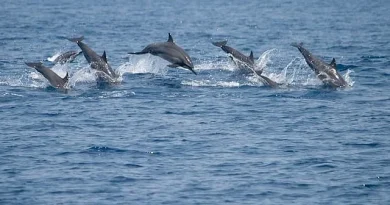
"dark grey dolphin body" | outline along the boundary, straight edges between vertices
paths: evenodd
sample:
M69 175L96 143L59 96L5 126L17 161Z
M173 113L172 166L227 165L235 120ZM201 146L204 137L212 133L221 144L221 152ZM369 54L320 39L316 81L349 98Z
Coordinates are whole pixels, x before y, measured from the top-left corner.
M59 76L49 68L44 66L41 62L37 63L26 63L27 66L34 68L46 78L50 83L53 87L62 89L66 89L65 87L69 79L69 77L68 72L64 78L62 78Z
M99 71L97 74L98 75L98 79L107 82L114 82L117 77L118 79L118 74L116 74L108 63L107 60L105 50L102 56L99 55L85 44L81 41L85 38L82 36L83 37L67 39L69 40L76 43L81 49L83 54L86 59L90 64L92 69Z
M278 85L279 84L263 75L262 74L262 70L256 70L256 67L254 61L253 53L252 50L249 56L247 56L243 54L237 50L231 47L226 45L228 41L221 41L219 42L213 42L212 44L220 48L231 56L230 56L234 61L234 59L238 60L238 64L236 63L239 68L248 69L260 78L265 85L272 87L277 87Z
M231 47L226 45L227 43L227 41L221 41L219 42L213 42L212 44L216 46L221 48L224 51L229 54L233 61L235 59L239 61L237 65L238 66L245 69L248 68L252 71L256 68L255 67L253 54L252 50L249 56L247 56L243 54L237 50Z
M76 57L82 53L82 51L79 52L75 51L68 51L60 55L55 59L53 61L54 63L58 63L63 64L68 62L72 62Z
M311 54L308 50L304 48L302 43L298 44L293 42L292 46L298 48L298 49L301 53L305 59L306 62L309 66L315 73L316 75L325 85L330 86L335 88L340 87L344 87L348 85L348 84L337 70L336 62L334 58L333 59L330 64L328 64Z
M172 37L170 33L169 32L169 37L167 42L163 42L150 44L145 47L142 51L138 52L131 52L128 54L145 54L149 53L153 55L158 56L168 61L173 64L168 65L168 66L173 68L178 67L182 67L191 70L194 74L198 74L194 71L194 67L192 61L190 57L182 48L175 44Z

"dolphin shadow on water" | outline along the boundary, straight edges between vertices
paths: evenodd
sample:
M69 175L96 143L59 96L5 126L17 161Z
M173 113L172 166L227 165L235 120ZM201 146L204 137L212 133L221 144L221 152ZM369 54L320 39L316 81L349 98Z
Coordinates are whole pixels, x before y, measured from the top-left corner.
M119 76L111 67L108 63L106 55L106 52L104 51L102 56L99 55L84 43L81 41L85 38L82 36L78 38L68 38L69 41L77 43L77 44L80 48L81 49L84 56L90 65L92 69L96 70L97 80L98 84L112 83L116 82Z
M169 32L168 42L153 43L146 46L142 51L138 52L130 52L127 54L133 54L138 55L145 54L149 53L153 55L158 56L173 64L168 65L168 67L174 68L178 67L182 67L190 70L191 71L196 75L198 74L194 71L194 67L192 61L190 57L182 48L175 44L172 37L170 33Z
M249 56L247 56L243 54L237 50L231 47L226 45L228 41L224 41L216 42L212 42L212 44L216 46L221 48L222 50L230 55L229 57L236 63L237 67L241 69L241 70L246 69L248 69L263 82L264 85L272 87L277 87L280 85L266 76L262 75L263 70L257 70L254 61L253 53L252 50Z
M53 87L59 89L63 91L66 91L67 89L66 87L69 80L69 77L68 72L64 78L62 78L57 74L49 68L44 66L41 62L36 63L26 62L25 64L30 67L34 68L46 78Z
M309 67L314 71L316 75L324 84L324 85L329 86L335 88L344 87L348 86L348 84L342 76L337 70L337 67L336 62L334 57L329 65L328 63L327 63L311 54L308 50L303 47L303 43L292 43L291 46L295 47L300 51Z

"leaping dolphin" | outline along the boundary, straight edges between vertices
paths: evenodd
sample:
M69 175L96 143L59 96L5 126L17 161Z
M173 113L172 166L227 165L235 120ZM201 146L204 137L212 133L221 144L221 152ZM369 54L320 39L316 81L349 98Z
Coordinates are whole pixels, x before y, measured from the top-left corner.
M82 53L82 51L78 52L76 51L68 51L64 53L63 53L53 60L51 60L55 63L57 63L64 64L68 62L72 62L76 57Z
M69 79L69 77L68 72L64 78L62 78L59 76L49 68L44 66L41 62L37 62L39 63L24 63L28 66L34 68L46 78L50 83L53 87L62 89L66 89L65 87Z
M234 60L234 59L238 60L237 66L241 68L248 68L257 76L261 79L264 84L269 86L272 87L277 87L278 85L279 84L273 81L269 78L261 74L263 70L256 70L256 67L254 61L253 53L252 50L249 56L247 56L243 54L237 50L231 47L226 45L228 41L224 41L216 42L212 42L212 44L216 46L221 48L224 51L229 54L231 59Z
M127 54L137 54L135 55L145 54L149 53L153 55L158 56L168 61L173 64L168 65L168 67L172 67L173 68L178 67L182 67L188 69L194 73L194 74L198 74L194 71L194 67L192 61L190 57L182 48L175 44L172 37L170 33L169 32L169 37L167 42L153 43L146 46L142 51L138 52L130 52Z
M90 48L84 43L81 41L85 38L82 36L78 38L70 38L67 40L77 43L77 44L81 49L83 54L86 59L90 64L92 69L99 71L97 74L99 79L104 80L102 81L114 82L115 80L118 76L118 74L114 72L110 65L109 65L107 61L106 52L104 51L102 56L100 56L94 51Z
M303 47L303 43L292 43L291 45L299 50L305 59L306 62L310 68L314 71L316 75L324 84L335 88L340 87L344 87L348 85L348 84L337 70L336 67L337 69L335 58L333 58L330 64L328 64L311 54L308 50Z
M247 56L243 54L237 50L231 47L226 45L227 43L226 39L225 41L216 42L212 42L212 44L218 47L219 47L228 54L231 56L229 56L233 61L234 59L238 60L238 62L237 66L241 67L248 68L252 71L255 69L253 53L252 50L249 56Z

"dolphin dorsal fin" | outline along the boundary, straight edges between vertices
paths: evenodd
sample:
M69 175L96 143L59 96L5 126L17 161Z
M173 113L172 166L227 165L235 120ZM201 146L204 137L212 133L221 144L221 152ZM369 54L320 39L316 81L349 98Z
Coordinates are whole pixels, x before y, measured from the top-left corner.
M250 59L253 63L254 61L254 59L253 52L252 50L249 56Z
M168 41L166 42L172 42L173 43L174 42L172 37L170 33L169 34Z
M336 62L335 58L333 58L330 64L331 67L336 68Z
M107 61L106 52L104 51L102 56L103 60L107 63Z
M69 79L69 73L67 72L65 77L63 79L66 83Z

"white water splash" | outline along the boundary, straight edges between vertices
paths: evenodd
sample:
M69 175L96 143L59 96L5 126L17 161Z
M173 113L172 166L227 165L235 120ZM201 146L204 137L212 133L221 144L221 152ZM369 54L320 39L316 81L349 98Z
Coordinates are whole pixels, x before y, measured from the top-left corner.
M135 92L128 91L124 90L120 91L115 91L103 92L98 98L104 99L107 98L121 98L130 96L135 95Z
M58 58L61 54L61 52L59 51L55 53L52 57L48 57L47 60L51 62L55 62L53 61Z
M344 77L345 81L347 82L350 87L352 87L354 85L355 81L352 80L350 76L350 74L354 72L354 71L348 69L346 73L345 73L343 77Z
M69 79L68 86L69 88L74 87L78 84L81 83L81 84L86 83L96 83L96 72L90 68L89 64L88 66L85 67L77 70L71 74Z
M272 56L271 54L275 51L277 50L275 49L270 49L266 51L262 53L262 54L257 60L255 63L255 64L257 68L257 70L263 70L263 72L266 68L268 63L271 62L271 56Z
M224 81L220 81L202 80L198 80L186 81L186 80L181 83L184 85L186 85L196 87L239 87L243 85L238 82L230 81L231 82Z
M19 76L15 76L17 77L13 76L12 78L9 76L5 77L1 79L0 80L0 85L15 86L13 87L21 86L25 86L26 84L26 77L23 75Z
M216 62L208 61L202 62L201 64L195 65L195 71L210 70L222 70L233 71L237 70L237 68L233 61L228 60L230 61L220 61Z
M158 57L150 55L151 54L147 54L140 56L130 55L129 58L129 62L125 63L122 65L118 67L117 72L121 75L125 74L126 73L150 73L159 74L163 75L167 73L167 66L168 62Z
M20 97L24 97L24 95L22 95L14 93L4 92L6 93L1 93L0 96L2 97L13 96Z

